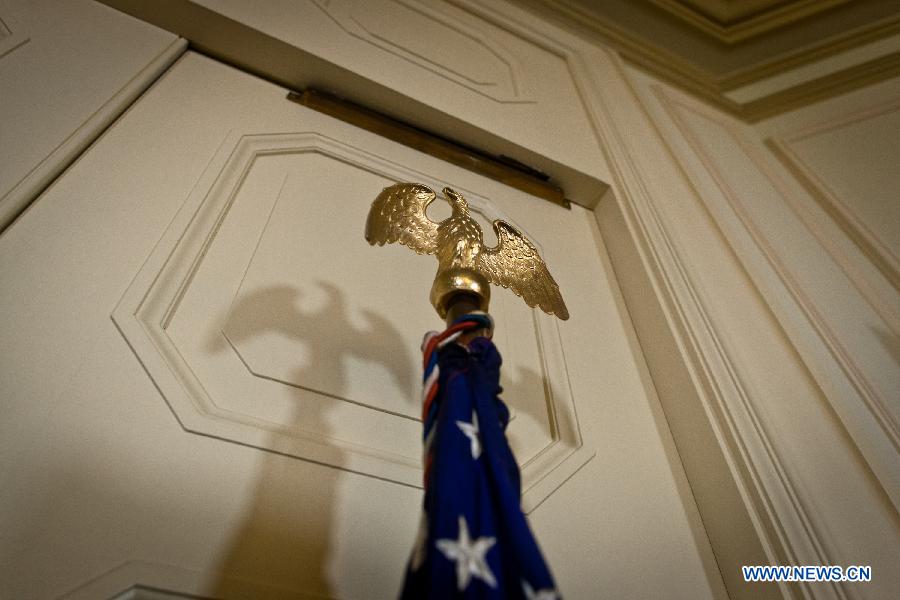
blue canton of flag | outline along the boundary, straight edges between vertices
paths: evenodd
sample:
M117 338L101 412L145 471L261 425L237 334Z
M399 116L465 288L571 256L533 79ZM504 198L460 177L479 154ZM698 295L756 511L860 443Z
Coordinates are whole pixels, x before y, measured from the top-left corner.
M559 599L553 580L520 506L520 472L504 434L510 412L498 396L501 358L494 344L486 338L476 338L465 347L453 341L463 333L492 325L489 316L475 313L462 317L441 334L429 334L423 344L425 364L423 399L425 494L419 532L407 569L401 599Z

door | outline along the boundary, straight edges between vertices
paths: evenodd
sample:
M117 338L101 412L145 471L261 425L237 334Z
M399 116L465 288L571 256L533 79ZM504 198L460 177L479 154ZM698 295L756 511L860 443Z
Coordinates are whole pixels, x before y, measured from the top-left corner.
M424 332L442 326L427 299L437 262L399 246L369 247L362 234L369 203L382 188L399 180L454 187L468 198L492 244L491 220L503 217L537 242L568 303L572 320L562 323L528 307L506 290L495 290L491 308L504 361L502 381L513 415L508 434L523 470L523 503L564 595L703 598L715 595L715 569L630 327L591 211L563 209L289 102L285 90L189 52L0 239L2 370L2 562L3 598L147 596L390 598L396 594L418 521L421 492L418 347ZM437 202L431 218L448 215L446 203Z

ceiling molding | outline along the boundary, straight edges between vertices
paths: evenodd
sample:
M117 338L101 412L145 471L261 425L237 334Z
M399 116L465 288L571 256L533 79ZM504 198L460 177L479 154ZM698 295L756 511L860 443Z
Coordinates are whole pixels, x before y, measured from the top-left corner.
M900 53L893 53L825 76L743 104L738 114L749 122L754 122L832 97L900 75Z
M722 0L648 0L654 5L704 33L713 37L724 43L731 44L746 40L792 24L798 21L848 2L850 0L796 0L788 2L779 2L775 0L743 4L750 5L752 10L731 17L725 13L735 11L735 3Z
M782 55L777 59L766 63L732 71L728 75L717 78L717 85L724 90L729 90L779 74L783 72L822 60L838 54L852 50L879 40L900 34L900 11L894 17L848 31L841 35L830 39L827 44L801 49L795 52Z
M879 56L866 55L861 49L895 37L900 41L900 6L887 13L873 13L870 20L853 28L840 31L816 42L772 53L744 66L714 72L689 55L679 54L657 40L650 41L647 35L634 29L635 18L628 23L622 12L630 10L626 4L618 4L619 14L606 14L604 4L587 5L577 0L524 0L528 9L571 30L590 42L613 48L629 63L699 96L731 114L752 122L873 83L896 74L899 58L891 43L884 43ZM845 0L819 0L813 8L807 0L775 5L771 0L761 0L755 4L763 9L734 23L749 23L772 18L767 35L778 35L782 41L794 31L806 27L805 19L823 15L826 11L858 6ZM626 15L647 18L649 6L666 26L703 42L707 51L725 56L742 51L742 44L728 45L716 36L687 23L660 5L665 4L670 8L675 5L698 14L693 5L722 4L713 0L649 0L640 14ZM772 86L772 91L740 101L728 97L729 93L748 86L788 74L798 81L790 86ZM839 59L846 64L855 52L854 64L826 67L827 59ZM764 43L766 34L760 33L755 43ZM816 73L817 63L823 64L821 72Z

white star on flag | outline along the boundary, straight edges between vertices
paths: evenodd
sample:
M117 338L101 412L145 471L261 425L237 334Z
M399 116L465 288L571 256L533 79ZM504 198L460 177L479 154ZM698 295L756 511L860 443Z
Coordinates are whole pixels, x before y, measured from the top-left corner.
M456 423L464 435L470 439L472 458L476 460L480 457L481 449L480 432L479 430L477 416L473 410L472 417L472 423L469 423L461 421L456 421Z
M496 537L481 537L471 541L465 517L459 515L459 540L442 539L436 540L436 546L448 559L456 562L457 570L457 581L459 591L464 591L470 582L472 576L482 580L491 587L496 587L497 583L486 561L485 555L496 542Z
M522 583L524 592L527 600L558 600L558 596L555 590L549 589L534 590L527 581L523 580Z

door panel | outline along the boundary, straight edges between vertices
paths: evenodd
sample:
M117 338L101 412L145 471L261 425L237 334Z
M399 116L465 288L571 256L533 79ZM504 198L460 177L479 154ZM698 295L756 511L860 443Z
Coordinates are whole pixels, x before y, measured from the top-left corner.
M677 488L681 475L661 422L590 211L557 207L286 101L286 91L190 52L0 240L2 336L16 345L3 356L2 490L3 578L12 597L108 597L136 585L174 592L216 596L381 598L395 595L414 535L421 498L418 346L425 331L442 326L426 298L437 263L399 246L370 248L361 235L369 205L381 188L399 180L451 186L466 195L486 230L495 217L509 220L538 242L569 304L572 319L565 324L534 310L505 290L496 289L491 308L504 361L502 384L514 416L508 433L523 470L524 504L565 592L576 598L605 593L699 598L711 595L697 546L706 544Z
M188 44L173 34L89 0L54 1L50 0L1 0L0 5L0 88L3 100L0 112L0 223L0 231L10 222L73 160L171 64Z

